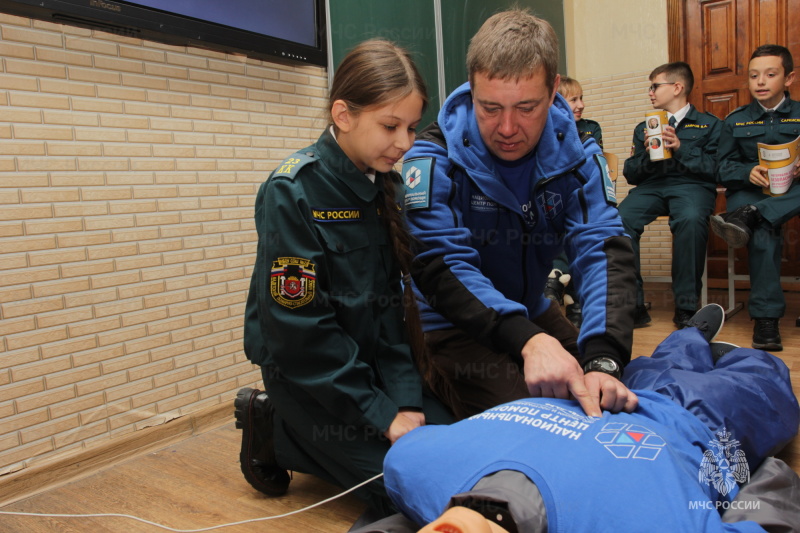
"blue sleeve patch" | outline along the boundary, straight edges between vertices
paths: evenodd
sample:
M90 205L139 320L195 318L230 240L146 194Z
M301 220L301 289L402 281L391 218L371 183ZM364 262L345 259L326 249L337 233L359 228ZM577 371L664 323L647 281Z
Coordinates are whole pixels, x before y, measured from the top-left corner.
M612 171L609 167L609 164L607 160L603 155L595 154L594 156L600 170L602 176L604 193L606 201L611 205L617 206L618 204L616 194L616 184L614 179L612 179Z
M403 165L402 174L404 182L405 192L405 200L404 202L406 210L424 209L431 207L431 194L432 176L434 165L434 157L420 157L406 160Z

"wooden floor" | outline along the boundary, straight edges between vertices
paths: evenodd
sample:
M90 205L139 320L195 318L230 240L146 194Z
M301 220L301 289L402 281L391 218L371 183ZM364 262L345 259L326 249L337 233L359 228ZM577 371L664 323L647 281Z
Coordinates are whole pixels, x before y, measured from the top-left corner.
M147 455L128 460L89 477L6 506L1 511L77 514L110 513L131 514L178 529L198 529L227 523L283 514L317 502L338 493L338 489L309 476L296 474L285 497L268 498L252 490L242 477L238 465L240 434L234 427L231 414L231 423ZM260 523L240 525L219 530L228 533L263 531L276 532L346 532L363 510L363 505L350 495L300 514ZM0 530L7 533L58 532L130 532L154 533L163 530L154 526L118 518L55 518L0 516ZM672 304L668 294L657 288L648 292L653 322L651 326L634 331L634 356L649 355L657 344L671 331ZM787 317L781 323L784 351L777 354L791 367L795 392L800 395L800 328L795 328L795 319L800 311L800 294L789 293ZM743 346L751 345L752 323L744 310L728 321L719 339ZM780 455L800 474L800 438L796 438ZM710 299L724 306L725 293L711 290ZM740 291L742 300L747 297L746 291Z

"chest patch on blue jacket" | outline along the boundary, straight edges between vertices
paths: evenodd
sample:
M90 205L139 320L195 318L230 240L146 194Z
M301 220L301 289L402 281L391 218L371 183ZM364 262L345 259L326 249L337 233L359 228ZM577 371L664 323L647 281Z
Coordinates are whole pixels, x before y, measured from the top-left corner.
M425 209L430 207L431 203L431 191L434 163L434 158L430 157L422 157L409 159L404 161L402 172L405 190L405 210Z
M553 220L562 212L564 207L561 194L559 193L549 191L545 191L537 196L538 203L548 220Z
M491 213L498 212L499 208L498 204L485 195L478 193L473 193L470 198L470 211L477 212Z

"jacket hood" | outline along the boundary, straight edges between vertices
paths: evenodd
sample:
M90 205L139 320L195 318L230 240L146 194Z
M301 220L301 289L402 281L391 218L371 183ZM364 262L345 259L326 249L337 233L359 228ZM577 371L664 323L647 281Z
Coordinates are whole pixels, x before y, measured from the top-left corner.
M452 161L464 168L475 169L491 175L495 175L493 160L481 137L475 116L470 85L466 82L453 92L446 100L438 116L439 125L445 137ZM535 150L537 176L542 179L562 174L582 164L586 158L571 109L566 101L561 95L557 94L554 103L550 108L546 124Z

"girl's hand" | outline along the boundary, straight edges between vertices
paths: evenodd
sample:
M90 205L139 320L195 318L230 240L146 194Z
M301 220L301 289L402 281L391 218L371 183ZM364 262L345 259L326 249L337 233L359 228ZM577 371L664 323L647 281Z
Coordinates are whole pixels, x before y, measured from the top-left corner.
M401 437L410 431L418 427L425 425L425 418L424 413L410 410L400 410L384 435L393 444Z

